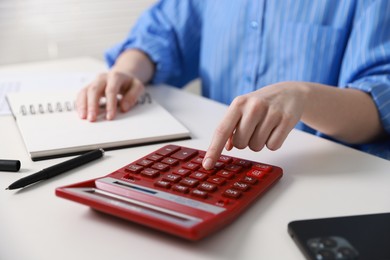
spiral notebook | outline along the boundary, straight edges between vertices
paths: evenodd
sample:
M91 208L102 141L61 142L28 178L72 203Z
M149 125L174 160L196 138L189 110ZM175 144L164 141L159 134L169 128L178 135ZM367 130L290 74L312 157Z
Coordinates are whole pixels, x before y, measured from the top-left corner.
M137 104L128 113L118 113L115 120L107 121L104 117L104 113L99 114L97 121L92 123L86 120L80 120L75 109L75 99L78 92L58 92L52 93L26 92L8 93L7 99L28 152L33 161L76 154L98 148L102 148L106 150L115 149L139 145L184 139L190 139L190 134L189 130L152 98L150 94L146 93L139 99Z

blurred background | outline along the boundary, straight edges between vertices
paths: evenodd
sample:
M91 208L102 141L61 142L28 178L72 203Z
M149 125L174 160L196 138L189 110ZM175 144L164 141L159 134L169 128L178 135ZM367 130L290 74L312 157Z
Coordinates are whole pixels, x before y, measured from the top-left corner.
M89 56L104 61L104 51L118 42L124 39L142 12L152 5L157 0L0 0L0 66L21 63L81 57ZM200 94L200 83L198 79L186 85L186 89L193 93Z
M0 65L7 65L15 63L28 62L88 56L103 60L103 54L106 49L124 38L141 13L156 0L0 0Z

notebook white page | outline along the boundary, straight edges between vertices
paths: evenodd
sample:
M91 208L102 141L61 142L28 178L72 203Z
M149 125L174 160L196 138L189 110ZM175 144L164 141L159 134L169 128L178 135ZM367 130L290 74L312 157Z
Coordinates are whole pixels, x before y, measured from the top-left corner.
M81 120L73 106L77 92L69 92L43 93L37 92L8 93L7 98L28 152L33 160L80 152L100 148L106 149L179 139L190 138L190 132L174 117L153 99L149 96L126 113L118 113L115 119L110 121L106 120L103 113L99 116L97 122L92 123L86 120ZM57 104L61 104L62 112L58 111Z

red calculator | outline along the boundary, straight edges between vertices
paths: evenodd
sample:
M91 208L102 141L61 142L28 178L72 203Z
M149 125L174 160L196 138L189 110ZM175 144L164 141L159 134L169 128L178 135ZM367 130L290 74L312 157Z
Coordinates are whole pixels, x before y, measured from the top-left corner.
M205 151L174 145L167 145L103 177L63 187L56 188L56 195L83 204L100 211L181 237L191 240L198 240L216 231L234 220L281 177L283 172L280 167L233 157L221 155L213 170L205 170L201 165Z

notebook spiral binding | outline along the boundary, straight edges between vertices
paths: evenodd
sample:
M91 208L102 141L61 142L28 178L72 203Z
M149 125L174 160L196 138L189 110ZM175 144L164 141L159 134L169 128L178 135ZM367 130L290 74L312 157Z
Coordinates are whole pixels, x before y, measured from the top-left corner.
M28 115L32 115L49 113L60 112L70 112L75 110L76 106L75 102L70 101L67 101L63 102L57 102L53 103L41 104L33 105L35 104L26 105L22 105L20 108L20 113L25 116ZM150 104L152 103L152 99L149 93L145 93L138 99L137 104ZM101 104L102 107L106 104Z
M35 104L27 105L22 105L20 108L20 113L23 115L32 115L49 113L60 112L69 112L75 110L76 107L74 102L68 101L64 102L59 102L53 103L41 104L33 105Z
M138 99L137 104L150 104L152 103L152 99L149 93L145 92L147 93L145 93Z

